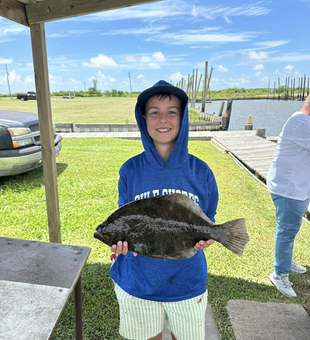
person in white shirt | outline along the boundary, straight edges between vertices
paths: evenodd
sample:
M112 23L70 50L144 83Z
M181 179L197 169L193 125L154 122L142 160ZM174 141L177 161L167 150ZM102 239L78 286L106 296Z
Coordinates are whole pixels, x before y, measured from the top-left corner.
M296 297L296 294L288 277L290 272L304 273L308 269L293 262L293 250L295 238L301 226L303 216L309 205L310 193L310 179L308 173L310 170L310 95L309 95L300 111L293 114L286 122L280 134L272 163L267 176L267 186L268 190L271 194L276 210L276 221L277 227L275 241L275 250L274 271L270 276L271 281L281 293L291 297Z

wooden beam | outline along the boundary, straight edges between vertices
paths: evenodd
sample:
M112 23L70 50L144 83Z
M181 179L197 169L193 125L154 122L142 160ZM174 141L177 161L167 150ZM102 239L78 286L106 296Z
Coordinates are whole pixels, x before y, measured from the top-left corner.
M48 68L46 46L45 33L44 24L35 24L30 26L31 36L34 68L37 99L37 104L39 119L40 137L41 141L44 179L47 210L48 219L49 235L50 242L61 243L61 236L58 193L57 178L57 172L55 154L54 137L52 119L50 94L48 74Z
M29 26L26 15L25 9L25 5L15 0L0 0L0 16L26 26Z
M104 11L136 5L159 1L163 0L60 0L48 0L44 1L26 5L26 10L29 24L41 23L50 21L72 17L76 16L89 14L97 12Z

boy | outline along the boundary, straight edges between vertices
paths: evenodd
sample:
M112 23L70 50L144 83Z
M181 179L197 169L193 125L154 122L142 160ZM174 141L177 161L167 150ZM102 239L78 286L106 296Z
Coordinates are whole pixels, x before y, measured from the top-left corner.
M153 260L128 251L128 243L120 241L111 247L111 251L119 255L111 269L111 277L116 282L115 289L120 308L120 334L128 339L143 340L151 339L158 340L162 339L162 332L165 319L168 327L172 332L172 338L180 340L205 340L205 312L207 305L207 291L206 287L207 269L205 256L202 250L212 244L213 240L206 241L199 241L193 248L198 251L192 258L181 260ZM196 203L213 222L218 201L218 191L214 176L207 164L194 156L189 154L187 150L189 127L187 103L188 97L184 91L164 81L160 81L152 87L142 92L138 98L135 113L145 151L124 163L120 170L119 189L119 207L134 200L177 192L187 195Z

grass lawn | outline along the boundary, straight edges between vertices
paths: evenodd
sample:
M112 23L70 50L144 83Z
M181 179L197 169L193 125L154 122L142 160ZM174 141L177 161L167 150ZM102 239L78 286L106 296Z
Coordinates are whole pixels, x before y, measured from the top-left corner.
M310 230L308 222L304 222L295 242L294 260L308 268L308 273L301 275L293 273L290 276L298 296L296 299L288 298L278 292L269 281L269 275L273 269L273 259L275 228L274 207L267 189L236 164L228 154L222 154L208 142L189 142L190 152L206 161L213 170L218 183L220 198L216 219L218 223L240 217L246 218L250 241L247 246L243 257L239 257L217 243L205 251L208 263L208 284L209 298L221 337L225 340L232 340L234 337L225 307L228 300L241 299L265 302L299 303L310 313L310 252L309 248ZM109 274L110 266L110 248L93 238L95 227L117 208L117 191L118 171L122 163L130 157L142 151L141 141L134 141L111 139L64 139L61 154L57 159L60 211L63 243L91 247L92 251L82 274L83 323L84 339L88 340L107 339L116 340L121 338L118 334L118 306ZM42 168L21 175L0 178L0 235L11 237L42 241L48 241L47 219ZM72 296L52 339L75 339L74 299ZM30 101L24 104L33 105Z
M52 96L51 101L53 122L56 123L135 123L134 109L136 102L136 98L116 97L77 97L73 99L64 99ZM37 112L37 101L32 100L22 102L16 99L11 100L7 99L2 99L0 102L0 110L7 110L31 112Z

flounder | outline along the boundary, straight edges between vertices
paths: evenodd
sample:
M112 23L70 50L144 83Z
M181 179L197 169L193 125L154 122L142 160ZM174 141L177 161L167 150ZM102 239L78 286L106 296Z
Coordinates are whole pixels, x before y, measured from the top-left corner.
M111 246L119 241L128 241L128 249L146 257L154 259L183 259L191 257L195 254L194 245L201 240L205 241L211 239L215 240L237 255L242 255L249 238L244 217L216 225L204 214L197 204L185 195L176 193L171 195L157 196L131 202L121 207L110 215L106 220L97 227L93 236L107 245Z

